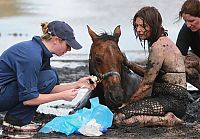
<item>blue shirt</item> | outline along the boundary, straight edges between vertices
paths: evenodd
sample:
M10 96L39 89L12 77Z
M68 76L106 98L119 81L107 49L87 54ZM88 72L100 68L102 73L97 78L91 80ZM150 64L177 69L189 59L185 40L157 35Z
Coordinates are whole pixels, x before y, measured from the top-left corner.
M9 83L13 81L17 81L18 85L18 90L20 91L15 93L19 93L19 101L22 101L31 99L35 98L39 96L38 87L38 76L40 71L42 70L46 70L51 68L50 63L50 59L53 55L52 54L45 46L42 42L41 38L38 36L34 36L31 40L18 43L12 46L2 53L2 54L0 58L0 86L5 86Z

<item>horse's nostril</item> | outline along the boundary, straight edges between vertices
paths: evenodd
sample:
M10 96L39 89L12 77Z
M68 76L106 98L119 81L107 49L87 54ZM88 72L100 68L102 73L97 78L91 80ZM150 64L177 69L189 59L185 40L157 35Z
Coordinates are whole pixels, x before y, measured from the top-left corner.
M116 99L118 102L122 102L122 98L119 96L117 96Z
M123 97L119 95L114 95L114 93L112 92L110 92L108 93L112 95L110 95L111 101L112 101L116 104L122 103L123 101Z
M115 104L121 104L123 102L125 95L123 91L124 90L119 87L121 86L114 86L111 88L109 88L108 94L110 97L110 101L111 101Z

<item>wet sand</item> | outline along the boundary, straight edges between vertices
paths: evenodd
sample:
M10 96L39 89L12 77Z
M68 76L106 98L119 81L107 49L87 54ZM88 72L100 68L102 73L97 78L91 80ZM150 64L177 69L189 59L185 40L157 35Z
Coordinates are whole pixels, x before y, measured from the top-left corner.
M108 139L115 138L113 139L124 138L160 138L172 138L176 139L181 138L199 138L200 134L200 123L199 125L200 117L200 113L199 106L200 108L200 103L198 100L197 102L191 103L188 108L187 113L183 119L187 122L187 124L175 127L141 127L137 125L131 126L116 127L112 127L105 133L102 136L98 137L86 137L89 138L97 138ZM88 65L87 63L85 64L87 65L74 68L59 68L57 69L59 74L60 80L62 82L69 82L74 81L84 76L89 74L88 69ZM45 138L43 139L50 138L69 138L73 139L80 138L85 138L85 136L81 135L73 134L69 136L64 135L66 134L54 133L45 134L43 133L36 133L33 138ZM46 123L55 117L54 115L49 115L45 114L37 113L34 120L36 122L42 123ZM2 124L2 121L3 115L0 115L0 121Z

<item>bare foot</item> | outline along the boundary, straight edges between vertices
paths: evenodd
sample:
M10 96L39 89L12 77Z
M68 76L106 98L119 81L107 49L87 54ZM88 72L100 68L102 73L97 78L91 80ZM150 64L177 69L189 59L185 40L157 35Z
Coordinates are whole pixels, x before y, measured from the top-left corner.
M144 115L132 116L131 118L125 119L124 120L124 115L121 113L116 116L115 121L116 119L116 124L131 125L138 124L138 123L142 126L173 126L178 125L183 123L183 121L175 116L173 113L169 112L164 116L152 116Z
M114 117L114 122L115 124L119 124L125 119L125 115L121 113L117 113Z
M166 122L166 126L173 126L183 124L183 120L180 119L173 114L174 113L168 112L165 116Z

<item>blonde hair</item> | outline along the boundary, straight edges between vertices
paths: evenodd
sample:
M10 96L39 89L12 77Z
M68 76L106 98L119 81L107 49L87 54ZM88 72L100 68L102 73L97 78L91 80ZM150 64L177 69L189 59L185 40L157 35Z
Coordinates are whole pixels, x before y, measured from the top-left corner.
M41 24L43 35L40 37L43 39L48 40L52 39L52 35L49 33L48 26L49 23L48 22L45 22L41 23Z

